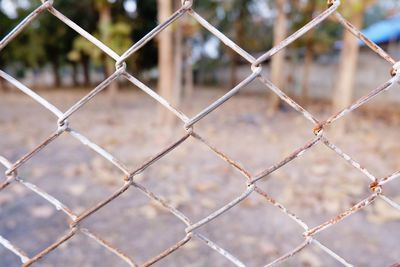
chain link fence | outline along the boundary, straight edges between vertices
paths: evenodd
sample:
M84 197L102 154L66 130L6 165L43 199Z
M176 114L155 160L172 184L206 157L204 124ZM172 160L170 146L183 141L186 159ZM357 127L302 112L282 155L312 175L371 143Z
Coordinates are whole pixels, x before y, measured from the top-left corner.
M338 262L345 266L352 266L352 264L316 239L316 234L343 220L366 207L379 198L386 202L394 208L400 210L400 205L384 195L384 186L400 176L400 170L387 177L376 177L328 139L324 133L324 127L333 123L337 120L363 105L384 91L388 90L400 81L400 65L382 49L365 36L338 12L340 0L329 0L327 9L290 36L258 58L254 58L192 9L193 0L183 1L182 6L164 22L160 24L124 53L119 55L54 8L52 0L47 0L31 13L5 37L0 42L0 51L43 12L49 12L99 48L116 62L115 72L64 113L52 104L8 74L0 70L0 76L43 106L57 117L57 130L35 148L14 163L0 155L0 163L6 167L6 180L0 184L0 191L12 183L19 183L43 198L70 218L70 229L54 243L37 254L30 256L10 241L0 236L0 244L20 258L23 266L29 266L55 250L79 232L95 240L102 246L122 259L130 266L150 266L178 250L193 238L198 239L237 266L247 266L242 261L196 230L230 210L252 194L258 194L264 198L267 205L273 205L304 229L303 235L304 241L293 249L264 266L273 266L286 261L308 246L317 246ZM345 30L349 31L384 59L393 65L392 78L346 108L334 114L324 121L319 121L309 112L289 97L262 74L262 64L290 44L329 17L335 17ZM200 24L246 60L251 68L252 73L235 87L196 115L190 118L173 106L149 87L127 72L125 60L151 40L159 33L185 15L191 16ZM251 175L246 169L226 155L196 132L193 126L232 97L248 84L256 79L260 80L263 84L293 108L314 124L313 132L315 136L278 163L255 175ZM163 149L157 154L135 170L130 170L108 152L75 130L68 122L69 118L120 76L138 87L179 118L186 131L185 135L178 138L176 142ZM341 159L348 162L370 180L370 195L353 206L327 221L317 226L310 226L256 185L261 179L268 179L270 174L305 153L318 143L323 143L337 154ZM150 190L135 180L135 177L151 165L185 142L190 137L204 144L228 164L243 173L245 189L241 195L201 220L194 222ZM64 204L41 189L18 176L17 170L53 141L63 134L69 134L110 162L124 174L122 187L101 202L80 214L76 214ZM186 228L182 230L182 240L145 262L140 264L89 229L81 227L82 222L108 204L121 196L133 187L161 205L185 224Z

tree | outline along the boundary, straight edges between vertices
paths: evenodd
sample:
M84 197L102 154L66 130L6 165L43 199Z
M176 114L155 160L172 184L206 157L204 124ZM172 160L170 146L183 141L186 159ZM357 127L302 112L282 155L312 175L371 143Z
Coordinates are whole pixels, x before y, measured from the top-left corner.
M2 27L0 27L0 40L5 37L8 32L7 31L8 28L11 28L10 23L11 25L11 21L7 15L3 13L2 9L0 9L0 20L2 24ZM7 59L7 53L1 53L1 49L0 51L0 68L3 68L9 63ZM0 78L0 91L6 89L6 85L7 87L5 80L2 78Z
M168 27L159 34L158 41L158 61L159 71L158 90L161 96L170 101L173 105L177 105L176 95L174 91L174 61L173 38L173 31L172 27ZM163 22L172 14L173 2L172 0L157 0L158 14L158 18L159 24ZM172 113L167 113L163 110L160 111L161 117L160 115L161 120L167 125L171 125L174 121L174 117Z
M341 109L351 104L353 93L354 80L357 66L359 51L358 39L354 37L350 31L345 30L343 34L342 49L341 48L340 60L338 68L339 74L338 73L337 83L334 90L333 102L333 106L335 110ZM345 4L346 10L345 14L354 26L359 29L363 26L363 22L364 12L368 4L370 4L374 1L352 0L347 0ZM338 135L345 131L345 124L341 123L337 123L335 128Z
M0 52L0 67L10 67L10 69L14 70L19 77L23 77L27 69L36 69L46 62L47 57L44 45L44 41L38 33L38 30L34 27L28 27L24 29L25 30L9 43ZM0 11L1 26L0 33L1 39L12 30L19 22L19 20L8 18L10 17ZM17 8L17 17L25 17L32 11L19 8ZM40 23L36 21L36 26L40 25ZM26 48L29 47L29 50Z
M274 46L278 45L282 41L285 39L287 32L287 17L285 12L285 8L287 4L287 0L276 0L276 8L277 16L274 25ZM285 56L285 51L281 51L272 57L271 66L271 80L277 87L282 88L284 87L284 80ZM278 96L271 94L270 106L268 112L272 113L278 110L281 102Z
M60 71L60 69L63 63L63 57L66 51L67 51L66 46L71 46L71 39L64 38L67 34L70 29L66 27L60 27L61 23L54 20L54 17L50 14L45 13L40 18L40 27L44 29L39 31L39 33L43 41L45 39L44 46L49 64L50 63L52 70L54 79L53 80L53 84L54 88L60 88L62 85L62 81Z
M76 64L81 63L83 71L84 77L84 86L90 86L91 82L90 75L90 59L95 60L100 58L100 54L98 49L97 49L82 36L78 36L78 37L74 39L72 49L68 54L68 60Z
M140 39L157 26L157 4L156 0L148 0L144 1L137 1L137 8L135 14L131 15L129 23L132 27L131 38L135 42L139 41ZM150 69L156 66L158 62L156 41L157 40L153 39L143 47L140 50L133 54L130 58L135 64L128 64L128 69L137 75L143 74L143 70Z
M173 98L176 104L176 105L180 104L182 95L183 83L183 74L182 76L183 68L183 58L184 54L183 47L183 40L182 23L181 19L175 22L175 26L173 30L174 38L173 37L174 57L174 71ZM178 9L181 4L181 0L174 0L174 9Z
M93 7L93 0L80 1L70 0L64 0L56 7L64 14L88 32L93 34L96 30L98 22L98 15L96 11ZM83 86L88 87L91 83L90 71L91 59L90 54L94 51L98 50L81 36L70 36L73 40L71 49L67 55L67 63L71 63L73 68L72 77L73 81L76 81L75 87L79 85L76 70L80 64L81 65L83 74ZM71 8L72 4L75 8ZM83 17L82 14L86 14Z
M245 23L246 25L249 21L247 20L250 16L248 8L248 1L244 0L236 0L232 8L232 11L238 11L232 14L238 14L234 17L233 21L234 33L234 37L237 43L242 48L246 42ZM239 61L241 57L236 52L229 48L231 74L230 87L232 88L236 86L238 82L237 71L237 66Z
M70 65L74 71L72 73L72 80L78 83L78 65L82 66L85 86L90 85L90 67L96 64L101 67L105 63L100 60L102 54L99 49L46 11L33 21L5 48L5 52L0 53L0 65L5 66L22 75L28 70L42 68L51 64L54 78L54 87L61 86L60 68ZM156 0L137 1L137 12L130 14L124 8L124 0L118 0L111 4L105 0L86 0L80 1L72 0L54 1L54 7L88 32L95 36L118 53L121 54L133 44L132 40L139 40L156 25ZM126 61L132 60L137 64L128 64L129 69L139 69L155 67L157 58L155 43L151 42ZM28 0L32 2L29 8L18 8L18 19L10 18L0 9L1 24L0 29L1 37L5 36L22 19L38 6L37 0ZM112 19L108 27L100 27L100 10L103 15L103 21L107 21L107 15ZM114 72L114 63L110 58L108 72Z
M195 1L196 5L196 11L202 15L208 22L217 28L235 42L238 46L251 53L258 52L260 53L271 47L272 40L269 36L264 34L271 29L271 21L265 17L261 8L260 3L265 1L249 0L237 0L235 1ZM229 74L229 87L235 87L239 81L238 74L238 65L244 62L243 58L233 50L225 45L221 45L219 51L219 56L215 59L208 58L205 53L201 59L196 62L196 69L200 71L208 72L212 69L228 66ZM196 37L199 46L216 37L201 28L197 30L201 36ZM210 12L211 9L216 12Z
M98 16L91 17L95 19L97 25L94 27L89 27L92 29L91 33L117 53L121 54L127 50L132 44L131 38L132 28L127 20L122 17L115 18L115 14L121 13L121 10L113 10L110 3L105 0L95 0L96 8ZM103 66L104 74L105 79L115 71L115 65L114 61L82 36L79 36L74 39L72 49L68 55L68 59L73 62L81 62L84 70L85 85L88 85L90 80L89 59L94 65ZM117 82L113 82L109 87L109 91L112 95L118 90L118 86Z
M234 40L237 45L246 50L254 50L254 44L253 40L258 37L254 33L254 21L252 21L252 17L250 9L254 1L252 0L238 0L234 1L227 1L217 4L222 6L225 11L225 16L221 20L217 22L217 27ZM239 81L238 80L238 66L241 60L241 56L231 48L225 47L225 51L227 52L229 58L230 78L229 84L231 88L235 87Z
M310 77L312 64L315 58L322 54L326 53L332 49L332 45L339 35L340 26L336 23L330 20L326 20L309 31L301 38L295 41L292 46L298 50L293 53L296 57L304 55L302 80L301 85L301 101L304 105L308 103L309 79ZM312 0L304 1L290 0L291 10L290 15L291 27L293 32L298 30L313 19L315 14L323 11L327 6L326 0Z
M110 3L106 0L96 0L96 8L98 11L99 15L98 28L101 41L105 42L110 40L111 34L112 21L111 8ZM107 77L111 75L114 71L114 64L112 60L107 55L103 54L102 55L104 71L104 76ZM118 85L115 81L109 85L109 90L110 94L115 94L118 90Z
M301 99L304 104L307 104L308 100L308 95L309 77L310 73L311 65L314 59L315 54L314 47L315 40L314 36L315 32L315 29L313 29L305 35L305 48L304 65L304 69L302 86L301 91L302 89ZM308 1L305 8L304 13L305 23L312 20L314 12L316 11L317 5L317 1Z
M184 93L183 93L185 97L191 97L193 94L194 88L193 65L192 51L193 45L192 37L193 33L192 32L192 28L193 28L188 20L186 19L183 23L183 33L184 37L183 44L184 44L183 51L184 71L183 69L184 75L184 87L183 89Z

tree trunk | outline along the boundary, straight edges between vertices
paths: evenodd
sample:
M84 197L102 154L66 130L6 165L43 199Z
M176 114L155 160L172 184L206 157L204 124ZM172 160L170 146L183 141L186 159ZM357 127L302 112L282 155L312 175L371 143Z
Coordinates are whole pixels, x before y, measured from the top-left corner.
M193 66L192 57L192 49L191 44L189 40L186 40L185 43L184 54L185 58L184 63L185 61L184 68L184 82L185 80L184 87L184 91L185 97L189 97L188 98L192 97L194 90Z
M276 0L277 13L277 17L274 26L274 46L280 43L286 37L287 31L287 17L285 13L285 7L287 3L287 0ZM271 80L278 88L282 89L285 85L284 81L285 57L285 51L281 51L274 55L271 60ZM277 111L280 107L281 103L280 98L276 95L272 93L268 113L271 114Z
M302 84L301 95L301 101L303 105L307 105L308 104L309 96L309 83L310 71L313 61L314 53L312 45L312 43L308 43L306 47L306 49L304 61L304 68Z
M114 97L117 93L119 91L119 87L118 80L114 80L108 87L108 92L111 97ZM105 64L105 68L106 68L108 73L110 73L109 76L113 74L115 71L115 64L112 59L107 57L106 60Z
M359 52L359 48L358 41L349 31L344 31L343 40L343 45L340 57L339 67L339 72L334 92L333 101L333 106L334 110L338 110L342 109L351 104L353 94L354 78L356 71ZM364 6L361 9L354 12L350 20L356 28L361 28L363 24L363 16L365 8L364 4L361 2L359 3ZM335 122L335 134L340 135L344 133L346 129L346 125L343 121Z
M59 68L60 68L59 64L59 60L58 57L53 57L53 59L51 63L52 67L53 77L53 84L54 88L60 88L61 86L61 79L60 72Z
M236 52L229 48L230 58L230 85L229 83L230 88L234 88L237 84L238 80L237 73L237 66L238 56Z
M181 20L179 20L175 22L174 39L174 64L175 68L174 73L174 81L173 94L174 102L175 100L178 105L181 101L182 95L183 81L183 77L182 73L183 69L183 40L182 25ZM175 0L176 8L179 8L176 6L181 5L181 0Z
M107 4L103 4L99 10L99 20L101 32L101 39L104 41L109 39L110 37L110 28L112 24L111 8L110 8L109 4L105 3ZM115 70L113 59L106 55L105 57L104 64L104 70L107 75L107 77L111 75ZM113 97L118 91L118 85L117 81L113 81L108 87L108 91L111 97Z
M244 46L246 41L245 38L245 30L244 25L247 11L247 7L248 1L244 0L239 0L238 6L239 12L238 16L234 22L235 36L236 41L239 46L242 47ZM241 56L239 55L233 50L229 48L230 52L231 59L230 72L231 77L230 80L230 87L232 88L236 86L238 82L238 75L237 71L238 69L238 65L240 62Z
M172 105L176 106L178 102L174 98L174 72L173 37L173 32L172 27L168 27L159 34L158 53L159 81L158 79L158 90L161 96L171 103ZM158 0L158 20L160 24L167 19L172 13L172 0ZM175 120L175 115L168 111L166 111L164 107L160 107L160 122L165 125L168 126L173 124Z
M6 92L7 90L7 82L5 81L6 80L0 77L0 93L1 91Z
M105 57L108 57L104 54L102 54L101 59L103 67L102 71L103 73L103 79L107 79L110 74L111 76L111 72L108 66L107 58Z
M310 70L313 62L314 54L314 37L315 29L311 29L305 36L306 42L304 64L304 68L302 84L301 93L301 100L304 106L308 104L309 96L308 94L309 90L309 84ZM316 8L317 1L309 1L304 12L305 12L305 17L307 21L311 21Z
M81 64L82 64L84 79L84 85L85 87L89 87L91 83L90 72L90 61L88 56L82 55Z
M79 86L78 75L78 66L76 62L72 62L71 64L72 68L72 82L74 87L78 87Z

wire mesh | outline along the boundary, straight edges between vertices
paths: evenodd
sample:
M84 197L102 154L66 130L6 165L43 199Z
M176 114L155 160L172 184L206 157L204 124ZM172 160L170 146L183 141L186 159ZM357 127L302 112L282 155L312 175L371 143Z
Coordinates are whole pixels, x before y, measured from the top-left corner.
M100 245L122 259L130 266L150 266L178 250L194 237L203 242L238 267L246 264L207 237L199 233L198 229L230 210L252 194L259 194L268 204L273 205L304 229L303 235L304 241L290 251L264 266L272 266L286 261L311 244L320 248L328 255L344 266L353 266L352 264L317 240L315 235L363 209L379 198L386 202L394 208L400 210L400 205L384 194L383 186L400 177L400 170L386 177L376 177L327 138L323 128L368 102L400 81L400 65L388 54L365 36L338 12L339 0L329 0L327 9L280 43L256 59L235 43L192 9L193 0L183 1L182 6L165 21L161 23L120 56L95 37L65 16L54 7L52 0L46 0L23 20L5 37L0 42L0 51L19 34L28 25L44 12L49 12L100 49L116 62L115 72L64 113L52 104L8 74L0 70L0 76L40 104L57 117L57 129L45 140L15 162L11 162L0 154L0 163L5 166L7 179L0 185L1 191L12 183L19 183L46 200L57 209L65 213L71 221L69 230L54 243L35 255L29 256L10 241L0 236L0 244L20 258L23 266L30 266L66 242L79 232L95 240ZM386 82L346 108L332 115L324 121L319 121L308 111L288 96L262 73L263 63L323 21L333 16L348 31L363 42L371 49L393 66L391 78ZM249 76L220 98L191 118L180 111L149 87L127 72L125 60L137 51L158 34L185 15L190 16L248 62L252 72ZM225 154L194 130L193 126L228 100L255 79L259 80L282 100L313 123L315 137L274 165L255 175L250 174L245 168ZM129 169L107 151L71 127L67 120L120 76L138 87L181 120L186 134L134 170ZM261 179L268 179L270 174L304 154L318 143L322 143L332 150L340 157L371 180L370 186L371 194L353 206L327 221L314 227L310 226L256 185ZM241 195L197 222L193 222L183 213L166 202L160 197L135 180L136 176L190 138L192 138L204 144L228 164L239 171L243 176L246 189ZM26 181L17 174L18 169L53 141L63 134L68 134L93 150L107 160L124 173L123 186L110 196L80 214L76 214L64 204L38 187ZM88 229L81 227L81 223L108 204L121 196L132 186L161 205L185 224L186 228L182 230L182 237L180 241L144 263L140 264L113 245Z

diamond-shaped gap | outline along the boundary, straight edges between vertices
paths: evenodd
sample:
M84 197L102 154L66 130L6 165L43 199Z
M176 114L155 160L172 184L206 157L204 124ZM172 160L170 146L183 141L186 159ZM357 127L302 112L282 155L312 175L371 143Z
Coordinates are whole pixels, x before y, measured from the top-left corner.
M333 19L335 15L331 15L327 19L316 25L313 29L291 43L284 50L288 58L284 72L285 81L285 85L280 89L297 101L316 115L325 117L325 113L330 111L320 104L331 103L339 72L340 44L342 37L341 33L347 31L340 23ZM360 53L358 61L354 87L356 89L355 96L361 96L369 92L372 87L380 85L388 79L388 74L391 69L390 64L364 44L360 49ZM305 70L306 66L307 42L309 42L310 34L314 36L312 57L312 63L310 66L308 78L308 101L303 101L302 90L304 80L307 76ZM267 78L270 78L270 66L264 66L264 72ZM352 36L352 38L359 40L356 36ZM294 32L294 30L288 34L288 36ZM294 17L293 22L298 18Z
M268 106L268 98L261 97L257 95L251 95L239 94L229 100L202 120L195 124L194 130L203 137L230 157L239 162L249 171L253 174L257 174L283 158L315 137L312 131L314 125L299 113L291 108L288 104L284 103L282 110L271 116L267 114ZM251 84L247 87L244 87L242 92L246 91Z
M129 266L126 262L102 246L94 240L79 231L70 239L61 245L55 250L31 266L45 267L58 266L62 263L62 266L107 266L124 267Z
M3 93L1 100L2 104L0 106L0 134L3 138L0 138L0 153L11 161L15 161L23 156L49 137L49 136L55 132L57 124L57 117L51 112L45 108L33 99L20 91L16 87L12 86L12 91L8 93ZM46 93L45 98L48 96Z
M123 184L124 173L104 158L68 134L64 133L24 165L18 169L19 174L45 191L53 196L70 209L77 215L96 204L107 197Z
M327 135L329 139L350 156L358 161L374 175L378 178L382 178L400 169L400 163L394 158L400 151L400 146L397 141L398 140L397 133L400 122L398 119L399 112L395 106L399 85L396 84L388 91L382 93L357 109L346 115L334 122L326 128ZM335 131L335 127L342 127L344 126L346 130L342 133ZM370 92L376 87L370 86ZM387 75L387 81L391 76ZM354 102L358 99L354 97Z
M234 168L214 154L210 149L193 138L189 138L182 144L148 168L141 175L134 178L153 192L161 196L170 204L181 211L194 222L205 217L234 199L246 190L246 178Z
M347 209L364 198L371 194L369 186L372 181L362 173L336 154L336 153L322 143L317 143L315 146L308 150L302 155L259 181L257 185L262 188L290 211L297 215L311 227L313 227L322 223Z
M131 186L127 191L85 219L81 224L82 228L87 228L103 238L116 247L121 249L125 254L133 259L137 263L141 264L149 260L182 240L185 236L185 224L167 210L135 188Z
M161 120L159 110L163 112L170 112L165 110L159 103L144 93L136 89L134 90L124 90L115 95L111 102L108 92L102 92L94 99L87 103L68 119L72 128L85 135L93 142L104 148L131 169L134 169L147 159L153 156L172 143L187 134L184 128L176 123L166 126Z
M0 235L25 252L29 256L34 256L53 243L68 230L68 217L56 210L53 205L37 194L18 182L15 181L0 192ZM0 266L18 266L21 264L20 259L11 252L0 245ZM4 168L0 166L0 171L5 172ZM25 181L30 179L24 179Z
M185 14L168 27L175 29L178 28L177 23L181 24L184 43L182 49L184 55L186 50L190 50L192 54L191 56L192 62L191 66L185 66L185 62L181 63L184 65L180 72L183 76L186 69L193 68L194 82L195 88L193 92L188 92L183 88L181 94L182 100L178 108L190 117L194 116L248 77L252 74L251 68L251 64L235 51L221 42L221 41L207 32L207 35L212 37L211 39L203 38L206 31L192 16ZM209 67L215 64L221 68L225 68L230 61L230 54L236 55L236 60L240 61L240 64L245 64L248 68L240 72L234 84L215 83L219 74L214 71L215 67ZM140 69L128 70L132 75L140 80L152 89L156 89L157 85L159 65L148 71L143 71ZM168 101L176 106L175 93L168 96L163 96ZM173 79L178 80L178 74ZM169 67L175 68L174 63ZM195 90L197 89L211 89L209 90ZM148 44L139 49L149 46ZM217 90L217 94L212 93ZM203 96L207 98L203 100ZM191 100L196 99L196 101Z
M382 200L378 198L374 203L358 212L346 218L342 221L331 227L319 233L315 237L322 243L355 266L391 266L399 261L399 244L400 234L398 230L400 223L400 211L394 209Z
M279 209L272 205L254 191L249 197L239 204L210 222L200 227L196 231L205 236L237 258L247 266L263 266L271 262L297 247L305 241L302 235L302 228ZM219 255L213 255L213 259L218 260Z

